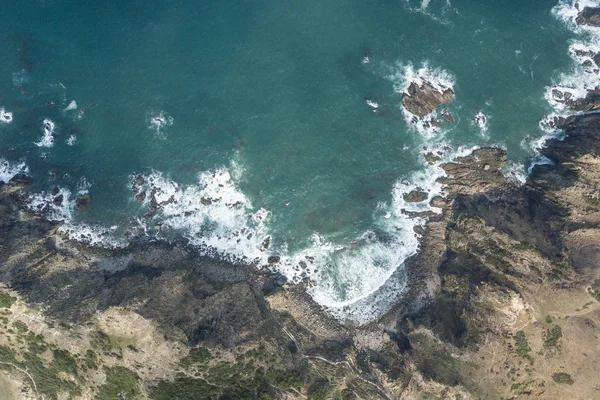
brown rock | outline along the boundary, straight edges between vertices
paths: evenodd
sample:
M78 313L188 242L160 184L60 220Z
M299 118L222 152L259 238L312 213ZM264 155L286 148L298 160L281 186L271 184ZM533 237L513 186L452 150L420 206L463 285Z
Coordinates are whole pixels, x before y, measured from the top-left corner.
M410 192L403 195L403 197L404 201L409 202L421 202L427 199L428 197L428 193L424 191L420 190L414 190Z
M443 110L441 114L442 118L443 118L451 124L455 124L455 120L453 116L446 110Z
M403 95L402 100L402 104L405 109L416 116L423 117L433 112L440 105L450 103L455 97L454 93L450 88L446 88L441 92L434 87L431 83L424 81L420 87L415 81L411 83L407 90Z
M434 196L431 200L429 204L431 207L440 208L444 207L446 203L443 197L439 196Z

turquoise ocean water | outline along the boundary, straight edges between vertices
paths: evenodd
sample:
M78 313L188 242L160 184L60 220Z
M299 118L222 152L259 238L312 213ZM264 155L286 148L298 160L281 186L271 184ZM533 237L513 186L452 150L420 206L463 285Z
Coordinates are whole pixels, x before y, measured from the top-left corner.
M544 97L548 87L574 66L566 50L576 34L551 11L558 1L393 0L283 1L267 0L218 2L150 1L83 2L50 0L3 3L0 30L0 106L13 115L11 124L0 124L0 158L14 165L24 162L33 178L32 207L39 207L56 186L69 198L55 213L56 219L67 218L71 235L87 241L124 242L124 235L143 234L168 238L181 233L209 253L251 259L280 254L283 271L300 281L303 272L318 284L309 290L319 302L358 320L367 320L403 291L402 260L416 251L419 242L412 229L424 221L407 219L400 209L427 210L427 204L407 205L400 200L403 188L437 189L431 184L439 171L423 162L424 149L443 149L445 158L474 146L497 145L506 148L515 170L523 171L532 150L525 138L537 139L545 134L537 124L554 109ZM407 120L400 106L401 88L414 76L451 83L457 97L447 108L457 122L453 125L444 122L438 132L425 132ZM143 191L147 196L145 205L135 200L131 185L138 173L144 176ZM72 200L78 192L88 192L93 200L88 210L76 212ZM154 214L146 215L153 188L155 195L172 201ZM46 118L53 123L51 146L39 146ZM485 131L472 120L479 111L488 118ZM371 309L352 306L358 298L376 305ZM380 288L394 274L396 281Z

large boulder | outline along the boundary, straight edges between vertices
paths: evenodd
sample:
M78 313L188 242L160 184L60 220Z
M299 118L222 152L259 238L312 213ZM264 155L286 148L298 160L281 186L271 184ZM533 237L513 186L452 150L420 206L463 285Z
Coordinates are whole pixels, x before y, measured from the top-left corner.
M596 27L600 27L600 8L584 7L582 11L580 11L576 18L576 22L580 25L587 25Z
M416 116L423 117L432 113L438 106L450 103L455 97L453 90L449 88L444 88L440 91L429 82L424 80L420 86L417 82L412 82L405 93L403 93L402 104L405 109Z
M565 102L572 110L585 112L594 111L600 109L600 90L596 89L592 90L589 90L584 98L574 100L570 99L566 100Z

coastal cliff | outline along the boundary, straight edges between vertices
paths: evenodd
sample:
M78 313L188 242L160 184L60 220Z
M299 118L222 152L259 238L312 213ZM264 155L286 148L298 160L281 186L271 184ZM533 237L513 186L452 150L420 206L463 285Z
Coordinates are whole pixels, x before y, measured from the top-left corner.
M576 115L557 122L566 135L564 141L550 140L541 152L556 164L536 167L523 186L505 178L506 152L486 147L444 166L447 197L434 199L442 214L431 218L424 232L419 253L408 261L410 288L406 297L378 321L362 327L338 322L314 303L301 285L288 285L277 272L200 257L187 243L140 242L122 250L98 249L67 240L56 232L58 225L21 208L29 180L20 175L0 188L0 315L0 365L2 398L206 399L345 399L592 398L600 396L595 376L600 358L600 273L600 114Z

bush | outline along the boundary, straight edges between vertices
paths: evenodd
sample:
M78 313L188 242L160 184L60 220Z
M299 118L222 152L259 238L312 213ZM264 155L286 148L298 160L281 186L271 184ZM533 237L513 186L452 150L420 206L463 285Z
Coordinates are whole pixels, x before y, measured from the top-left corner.
M525 334L523 331L518 331L515 335L515 342L516 354L521 357L527 359L533 364L533 359L529 354L531 350Z
M556 347L560 338L562 337L562 330L560 326L556 325L552 327L552 328L547 330L545 335L544 346L547 347Z
M139 378L136 373L126 368L117 366L118 367L105 368L106 379L106 383L101 386L96 397L97 400L112 400L119 399L128 400L136 398L140 393L138 382Z
M9 294L4 292L0 292L0 308L7 308L11 307L14 302L14 300Z
M574 382L572 378L569 374L560 372L562 373L556 373L552 375L553 381L559 384L567 384L572 385Z

